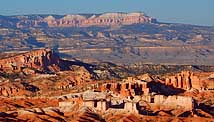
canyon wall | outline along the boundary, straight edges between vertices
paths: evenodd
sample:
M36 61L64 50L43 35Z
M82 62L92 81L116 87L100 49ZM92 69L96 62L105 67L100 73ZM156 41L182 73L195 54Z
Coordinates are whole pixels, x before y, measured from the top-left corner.
M187 71L182 71L182 72L177 74L174 76L170 76L165 79L165 84L167 85L171 85L175 88L181 88L187 90L191 90L189 89L193 88L201 90L202 88L202 83L200 79L191 72Z
M11 71L19 71L23 68L27 68L26 67L30 68L34 68L40 70L46 70L51 65L58 65L60 60L58 56L50 49L40 49L42 50L38 50L29 52L22 54L21 54L11 57L3 59L0 60L0 71L6 71L4 72Z

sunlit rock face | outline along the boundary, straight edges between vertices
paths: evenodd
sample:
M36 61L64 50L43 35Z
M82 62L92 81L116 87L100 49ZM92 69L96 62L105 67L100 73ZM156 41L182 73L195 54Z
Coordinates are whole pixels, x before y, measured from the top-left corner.
M59 58L51 49L43 49L41 50L32 51L27 53L26 53L15 56L9 58L1 59L0 62L0 70L3 71L19 71L23 68L29 67L28 68L42 69L46 69L51 65L55 65L59 64L60 59Z
M43 18L29 19L21 20L17 22L16 27L20 28L27 27L39 27L43 26L54 27L79 27L98 26L111 26L124 25L128 25L142 23L152 23L157 21L154 18L147 16L143 13L139 12L134 12L136 13L109 13L89 15L82 15L74 14L76 15L69 14L71 15L66 15L60 18L55 18L55 17L50 15Z

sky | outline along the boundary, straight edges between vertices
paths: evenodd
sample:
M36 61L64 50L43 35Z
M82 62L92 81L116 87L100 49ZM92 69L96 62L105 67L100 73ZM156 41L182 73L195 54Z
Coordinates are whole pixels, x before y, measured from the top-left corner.
M140 11L146 13L146 14L155 18L159 21L163 22L180 23L202 25L214 26L214 0L0 0L0 15L12 15L35 14L58 14L63 15L61 14L84 13L93 13L116 12L133 12Z

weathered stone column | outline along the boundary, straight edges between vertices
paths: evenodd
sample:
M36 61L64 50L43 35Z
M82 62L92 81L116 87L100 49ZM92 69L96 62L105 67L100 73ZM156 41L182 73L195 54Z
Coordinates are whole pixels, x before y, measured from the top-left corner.
M170 78L166 78L165 80L165 84L168 85L172 84L171 83L171 79Z
M177 76L178 84L178 88L182 88L183 86L182 82L182 78L181 75L179 75Z
M107 88L106 84L101 85L101 89L100 87L101 92L105 92L107 90L106 86Z
M173 87L177 88L177 83L178 85L177 80L177 78L173 76L172 78L171 76L171 83L173 86Z
M189 90L191 88L190 79L191 78L187 77L185 79L186 85L186 89Z

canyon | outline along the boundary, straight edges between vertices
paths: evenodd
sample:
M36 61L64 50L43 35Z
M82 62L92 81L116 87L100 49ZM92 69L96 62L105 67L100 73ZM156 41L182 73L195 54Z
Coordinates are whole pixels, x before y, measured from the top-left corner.
M214 118L214 47L214 27L210 26L202 26L185 24L160 22L154 18L140 12L124 13L116 12L114 13L91 14L43 15L30 15L0 16L0 111L0 121L44 121L65 122L69 121L76 122L82 121L87 122L100 121L105 122L130 121L161 122L182 121L180 122L197 121L213 122Z
M168 70L162 74L158 73L152 75L148 73L146 75L142 72L134 75L129 73L131 69L118 71L121 72L125 72L128 74L123 78L115 76L119 69L113 70L108 68L117 67L116 65L98 64L89 64L75 60L71 61L61 59L56 52L51 49L40 49L7 57L0 60L1 64L0 81L0 90L1 104L5 106L0 108L1 112L0 116L0 120L9 121L36 121L81 121L85 120L96 121L114 121L118 116L120 121L126 120L141 121L156 121L162 119L162 121L173 121L177 120L188 121L193 121L197 119L210 122L213 120L213 98L214 80L212 80L214 72L209 69L209 72L196 71L192 71L185 67L181 72L172 72ZM99 73L105 73L108 72L110 77L100 77ZM141 69L144 71L154 70L145 68ZM11 64L12 63L17 64L15 69ZM154 68L155 66L150 66L150 68ZM56 68L58 70L50 70ZM162 69L156 69L157 71Z
M60 53L59 55L63 58L71 60L74 58L86 62L90 63L102 61L103 62L110 62L118 64L124 64L124 65L141 63L148 64L166 64L171 65L175 64L184 65L213 65L213 56L214 50L213 48L214 42L213 38L214 36L213 32L214 28L212 27L182 24L160 22L152 17L140 12L126 13L119 13L90 14L80 14L58 15L28 15L6 16L0 16L0 55L4 55L11 54L15 52L26 52L32 50L47 48L52 48Z

